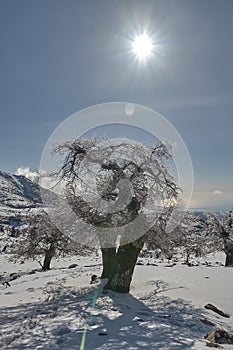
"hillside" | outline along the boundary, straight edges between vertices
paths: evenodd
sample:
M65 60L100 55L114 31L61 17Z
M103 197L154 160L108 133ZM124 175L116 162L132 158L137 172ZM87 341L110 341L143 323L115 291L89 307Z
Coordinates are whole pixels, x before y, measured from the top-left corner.
M13 175L0 171L0 203L1 207L20 209L31 208L37 206L41 204L40 189L39 185L33 182L27 178L21 175Z
M22 224L23 218L28 215L29 212L38 208L42 206L42 202L40 194L40 186L27 178L23 176L19 175L13 175L0 171L0 252L5 247L10 245L12 238L17 235L17 230Z
M33 182L27 178L23 176L19 175L14 175L10 174L0 171L0 225L7 224L17 225L20 216L23 215L31 209L42 205L40 194L40 189L39 185Z

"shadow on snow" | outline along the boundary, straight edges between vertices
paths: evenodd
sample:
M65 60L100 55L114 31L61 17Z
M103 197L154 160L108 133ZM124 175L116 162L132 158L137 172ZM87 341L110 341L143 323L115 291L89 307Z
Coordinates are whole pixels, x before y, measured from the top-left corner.
M201 339L212 328L199 321L205 311L195 308L190 304L181 299L175 300L162 296L167 287L158 281L153 292L138 299L130 294L119 294L111 292L105 293L98 291L98 287L78 290L60 287L52 288L47 291L48 297L45 301L32 304L26 304L13 307L0 307L1 340L0 344L7 349L66 349L79 350L85 327L87 329L84 350L102 349L115 350L125 349L129 350L150 349L187 349L193 346L195 340Z

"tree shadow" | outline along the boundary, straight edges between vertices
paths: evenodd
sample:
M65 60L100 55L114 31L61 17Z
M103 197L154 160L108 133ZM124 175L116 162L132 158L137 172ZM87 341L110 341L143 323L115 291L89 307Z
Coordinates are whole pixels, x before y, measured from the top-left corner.
M199 320L206 311L194 308L191 304L181 299L173 300L162 295L161 291L157 288L151 293L138 299L130 294L121 294L110 292L104 293L94 287L78 290L60 287L48 290L48 297L46 301L30 304L0 308L0 316L2 347L8 349L66 349L75 350L80 349L81 340L86 334L84 350L107 349L111 350L168 349L174 350L191 348L196 340L201 339L212 328Z
M89 330L87 337L87 350L96 349L131 349L135 350L140 349L187 349L192 347L196 340L200 339L212 328L203 324L200 320L204 312L200 309L196 309L190 304L181 299L174 300L151 293L151 295L144 298L137 299L131 295L114 295L110 294L113 304L112 309L120 312L119 316L111 320L108 315L102 315L102 323L98 328ZM92 334L97 335L103 328L106 329L107 335L100 337L93 337Z

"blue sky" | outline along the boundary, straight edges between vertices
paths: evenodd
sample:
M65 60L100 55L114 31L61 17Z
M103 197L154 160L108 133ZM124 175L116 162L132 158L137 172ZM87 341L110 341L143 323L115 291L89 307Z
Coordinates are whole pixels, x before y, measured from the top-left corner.
M183 138L190 152L194 169L194 205L201 207L216 207L227 208L233 204L233 133L233 48L232 44L233 26L233 0L164 0L158 1L116 0L106 1L52 0L0 0L0 42L1 47L0 66L0 170L14 172L21 166L28 166L33 170L38 168L42 151L47 140L53 131L64 119L83 108L104 102L121 101L132 102L144 105L156 110L167 118L177 129ZM146 27L158 44L157 56L147 64L138 64L132 58L130 51L130 39ZM216 190L224 194L213 195Z

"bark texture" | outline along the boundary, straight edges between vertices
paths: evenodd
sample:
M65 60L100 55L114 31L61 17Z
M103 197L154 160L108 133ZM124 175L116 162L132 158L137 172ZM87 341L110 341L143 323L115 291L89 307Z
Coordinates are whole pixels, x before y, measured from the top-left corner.
M137 259L142 248L145 240L141 238L133 242L123 246L120 246L117 251L115 248L108 248L102 249L103 259L103 270L101 278L108 278L108 281L104 288L110 290L115 291L121 293L127 293L129 292L133 274Z

